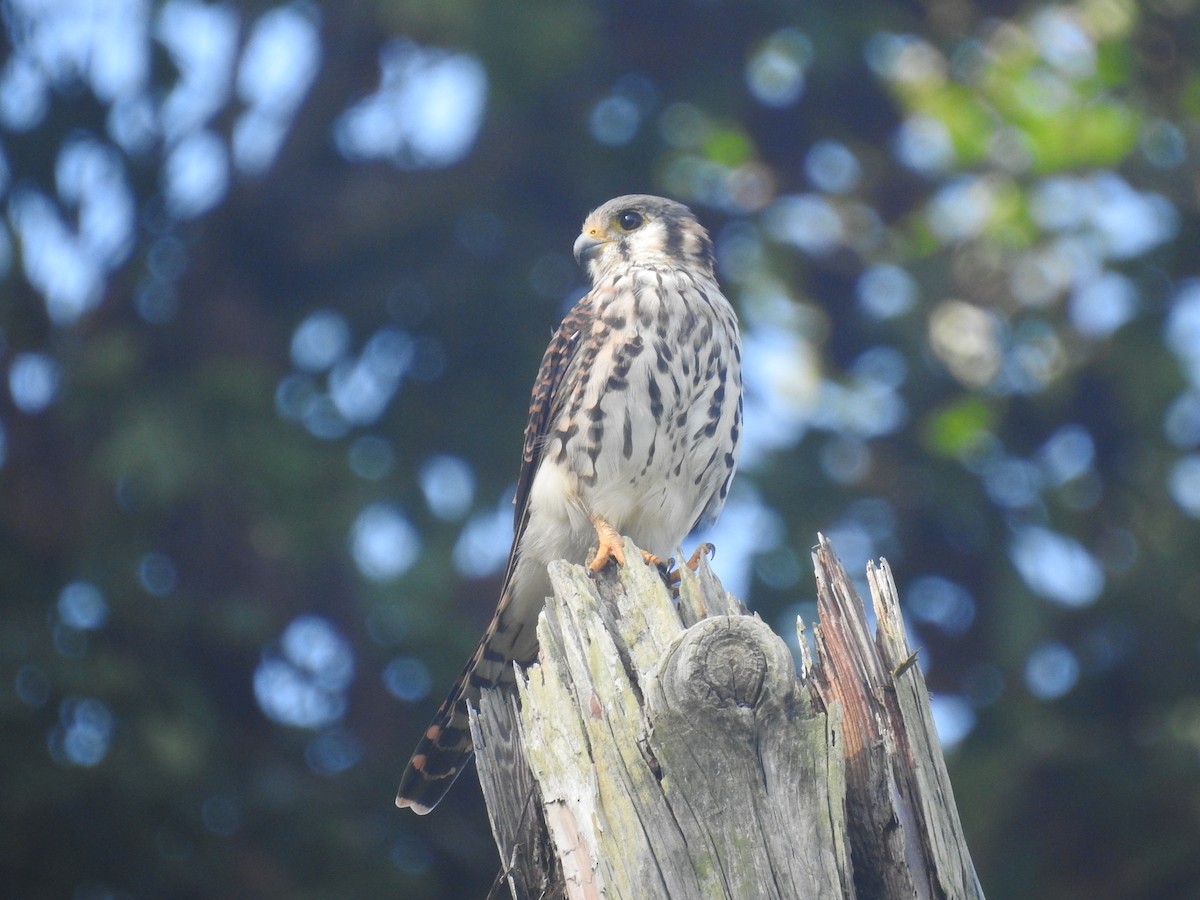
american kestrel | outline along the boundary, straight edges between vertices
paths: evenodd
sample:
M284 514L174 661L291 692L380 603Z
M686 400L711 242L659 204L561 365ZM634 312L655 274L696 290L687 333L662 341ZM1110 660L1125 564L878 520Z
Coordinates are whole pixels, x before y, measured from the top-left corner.
M573 254L591 276L592 288L567 314L547 348L533 390L516 493L515 533L497 610L478 647L420 741L403 776L395 803L423 815L434 808L473 755L467 704L477 704L482 688L515 683L514 661L524 667L537 659L537 617L551 588L546 565L557 558L584 564L593 545L599 547L588 568L597 573L610 562L625 563L620 535L627 535L650 555L666 558L692 529L713 522L724 505L737 464L742 411L741 349L736 315L715 281L713 241L686 206L654 195L627 195L608 201L586 217Z

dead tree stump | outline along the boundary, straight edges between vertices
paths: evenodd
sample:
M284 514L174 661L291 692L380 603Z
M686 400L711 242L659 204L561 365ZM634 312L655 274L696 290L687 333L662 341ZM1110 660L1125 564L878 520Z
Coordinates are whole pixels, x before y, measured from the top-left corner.
M861 898L983 898L962 834L922 678L907 642L887 562L867 569L879 628L870 636L862 602L823 537L814 552L819 595L815 662L803 648L799 674L785 642L726 593L705 563L696 574L683 569L677 605L656 570L642 564L638 550L627 541L627 566L591 578L583 567L551 563L552 596L539 623L540 661L519 679L519 700L489 691L472 721L479 772L503 865L502 883L516 900L527 898Z

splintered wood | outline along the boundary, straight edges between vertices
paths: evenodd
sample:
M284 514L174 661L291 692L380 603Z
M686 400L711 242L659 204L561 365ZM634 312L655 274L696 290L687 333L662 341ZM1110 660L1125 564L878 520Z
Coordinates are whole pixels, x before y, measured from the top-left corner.
M551 563L553 594L539 623L540 662L518 678L519 700L491 691L472 720L479 770L503 866L498 885L515 898L637 898L983 898L962 834L919 666L913 665L887 563L868 571L879 629L873 638L850 580L823 538L814 552L819 595L814 661L800 633L801 673L784 641L724 590L703 559L696 572L681 569L677 604L659 574L628 541L625 566L591 577L584 567Z

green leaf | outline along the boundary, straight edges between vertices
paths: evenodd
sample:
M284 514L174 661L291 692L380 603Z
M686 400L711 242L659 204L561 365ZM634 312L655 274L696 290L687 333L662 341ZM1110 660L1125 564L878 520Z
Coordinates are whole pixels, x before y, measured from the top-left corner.
M933 453L940 456L959 459L969 455L991 436L996 417L992 408L977 397L972 396L932 412L923 425L923 444Z

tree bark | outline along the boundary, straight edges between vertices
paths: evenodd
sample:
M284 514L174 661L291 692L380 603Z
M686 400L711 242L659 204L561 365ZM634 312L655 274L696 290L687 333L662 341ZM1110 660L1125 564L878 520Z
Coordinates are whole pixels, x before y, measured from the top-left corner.
M627 541L627 566L590 577L585 568L554 562L549 569L554 592L539 623L540 662L518 679L519 699L488 691L473 722L479 772L503 865L502 879L512 897L623 898L983 898L961 831L922 676L910 655L887 562L867 570L880 628L872 640L861 600L823 537L814 553L819 591L814 663L800 624L801 672L782 639L725 592L705 562L696 573L681 569L677 606L657 570L643 564L637 548Z

